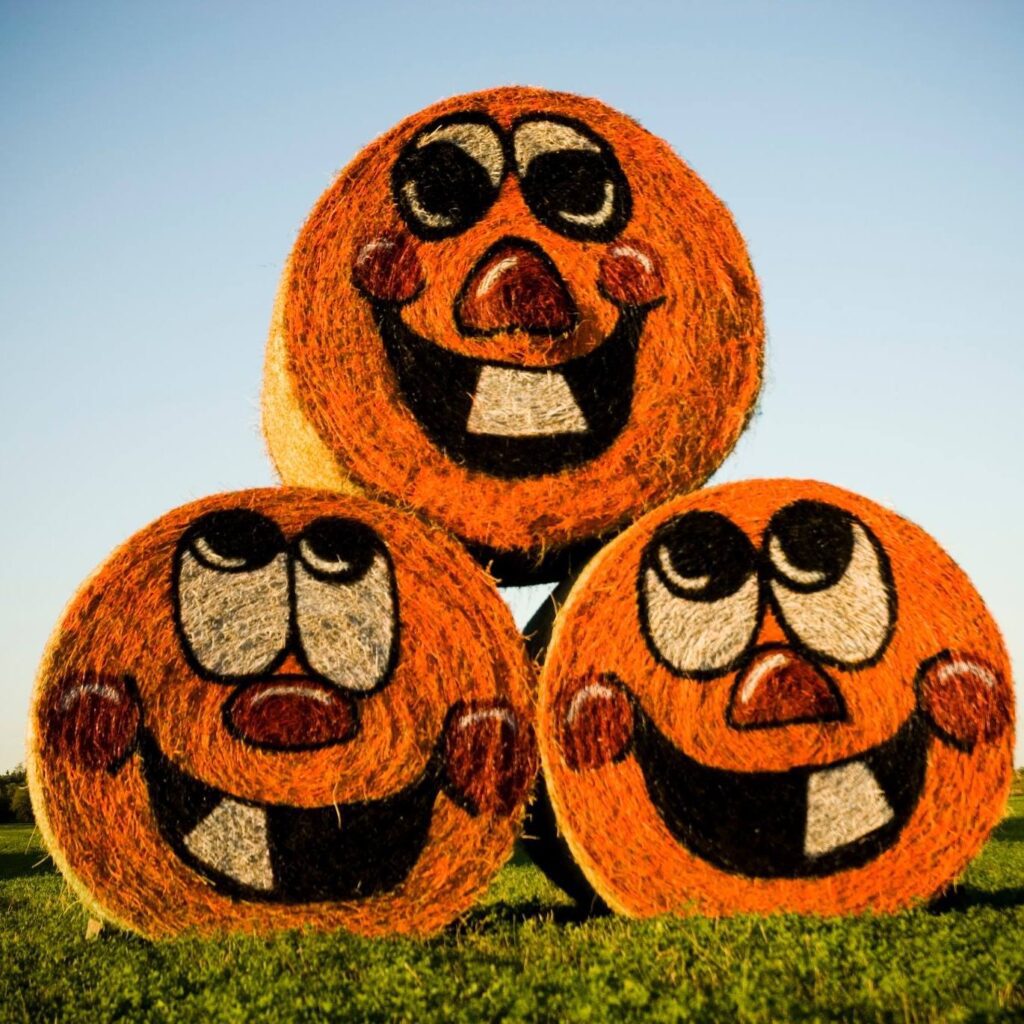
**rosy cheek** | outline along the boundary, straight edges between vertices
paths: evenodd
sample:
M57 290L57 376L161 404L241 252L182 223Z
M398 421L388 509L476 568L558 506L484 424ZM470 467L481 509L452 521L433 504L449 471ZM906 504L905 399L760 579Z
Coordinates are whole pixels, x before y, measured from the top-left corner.
M651 247L643 243L626 239L613 244L601 259L598 282L599 291L612 302L620 306L647 306L663 298L665 291L660 259Z
M917 678L918 698L921 708L941 734L958 746L969 748L978 742L991 742L997 739L1009 728L1013 717L1011 688L999 672L983 661L964 653L947 651L930 659L922 665Z
M133 687L122 677L97 673L86 673L81 676L66 678L51 690L42 712L43 740L54 754L66 757L73 766L89 770L116 769L133 750L140 721L140 706Z
M357 251L352 270L353 283L371 300L398 304L410 302L423 288L425 279L414 241L410 235L403 231L379 236L363 244Z
M532 729L520 719L507 703L498 700L460 703L453 708L446 726L445 752L449 794L472 814L487 813L509 816L525 797L536 772L537 758Z
M634 724L633 708L627 692L613 677L601 675L582 680L579 684L566 690L560 697L560 737L563 756L569 768L574 771L595 769L620 760L628 753L632 739Z

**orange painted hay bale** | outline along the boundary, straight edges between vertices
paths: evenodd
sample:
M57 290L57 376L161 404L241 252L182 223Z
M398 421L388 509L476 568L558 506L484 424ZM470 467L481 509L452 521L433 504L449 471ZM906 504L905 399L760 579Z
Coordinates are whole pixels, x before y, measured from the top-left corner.
M631 915L789 911L829 914L901 908L936 895L960 874L1003 814L1012 772L1013 702L1010 667L997 627L967 577L929 535L905 519L857 495L815 482L769 480L725 485L675 500L645 517L603 550L581 576L559 616L542 674L538 729L544 771L560 827L595 889L616 910Z
M137 534L113 554L72 600L45 653L34 695L28 748L32 801L49 848L63 873L96 914L153 937L183 932L264 931L286 927L344 928L363 933L432 932L469 907L512 850L536 764L531 727L531 670L508 612L491 582L454 541L412 516L363 499L298 489L266 489L219 495L176 509Z
M746 248L726 208L668 146L623 115L592 99L517 86L455 97L408 118L364 149L323 195L301 231L283 275L267 350L262 418L270 452L284 482L338 488L355 486L418 509L498 560L500 572L530 576L544 557L609 532L667 498L700 485L724 460L747 421L760 386L763 334L761 299Z

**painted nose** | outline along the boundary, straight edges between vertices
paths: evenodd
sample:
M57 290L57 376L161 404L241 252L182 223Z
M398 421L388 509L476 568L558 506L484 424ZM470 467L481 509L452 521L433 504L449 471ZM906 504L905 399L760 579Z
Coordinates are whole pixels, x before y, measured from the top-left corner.
M461 288L455 304L455 322L461 333L472 335L488 335L519 330L533 335L556 336L572 331L580 319L567 287L550 257L538 245L519 239L501 239L485 253L474 267Z
M224 708L225 723L233 734L256 747L285 751L308 750L344 742L353 738L358 730L358 720L354 700L335 687L309 678L284 676L245 685L237 689Z
M760 650L736 681L727 713L729 724L738 729L768 728L800 723L820 723L845 720L846 710L842 697L834 682L820 670L785 645Z

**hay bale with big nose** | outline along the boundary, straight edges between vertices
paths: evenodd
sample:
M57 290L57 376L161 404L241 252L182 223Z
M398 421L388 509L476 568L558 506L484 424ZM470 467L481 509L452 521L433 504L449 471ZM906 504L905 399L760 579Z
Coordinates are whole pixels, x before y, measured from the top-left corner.
M44 656L33 699L28 767L33 804L47 846L71 885L97 915L155 938L182 932L265 931L287 927L341 928L367 934L435 932L469 907L510 854L536 767L532 729L533 674L510 616L490 580L448 535L408 514L361 498L297 489L263 489L209 497L167 514L123 544L72 599Z
M830 914L903 908L933 897L959 876L1003 814L1012 775L1013 699L1009 661L997 627L965 574L925 531L865 498L811 481L767 480L725 485L669 502L624 532L589 564L560 613L542 675L538 730L544 771L559 825L592 885L613 909L631 915L789 911Z
M669 147L631 119L595 100L540 89L509 87L452 98L412 115L361 151L323 195L300 232L282 277L267 350L262 418L270 452L284 482L367 492L417 509L461 537L504 583L561 578L596 548L598 541L671 496L698 487L724 460L746 423L760 386L763 332L760 292L742 239L724 205Z

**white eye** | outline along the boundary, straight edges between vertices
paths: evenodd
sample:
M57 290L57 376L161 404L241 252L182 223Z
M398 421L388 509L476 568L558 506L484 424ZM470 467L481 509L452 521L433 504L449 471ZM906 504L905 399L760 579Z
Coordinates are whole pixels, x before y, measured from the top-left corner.
M382 682L392 664L398 631L397 601L392 570L379 538L370 528L354 520L327 517L309 526L299 543L295 571L296 620L301 644L310 668L336 684L352 690L369 691Z
M777 514L768 531L767 552L776 575L770 585L782 618L803 645L821 658L851 667L869 662L880 654L890 635L895 613L895 599L887 561L880 547L861 523L842 511L818 502L798 502Z
M397 636L397 611L390 567L383 553L377 552L364 575L355 581L332 581L314 576L299 562L295 568L295 586L299 637L307 660L311 668L336 684L351 690L369 691L380 683L389 669Z
M682 674L700 674L725 671L747 649L757 625L758 611L758 586L756 577L752 577L734 594L716 601L702 602L674 596L660 581L655 570L648 570L645 580L645 600L647 615L647 631L661 658Z
M696 511L687 514L661 528L650 545L644 559L640 584L642 630L655 656L679 674L697 676L722 674L750 647L759 619L760 597L753 547L744 534L729 519L716 513Z
M234 558L217 558L229 564L224 568L213 568L207 550L199 557L189 548L179 559L176 584L179 622L185 640L194 658L204 670L219 676L231 677L257 674L270 666L288 641L289 613L287 556L282 553L260 568L245 572Z

